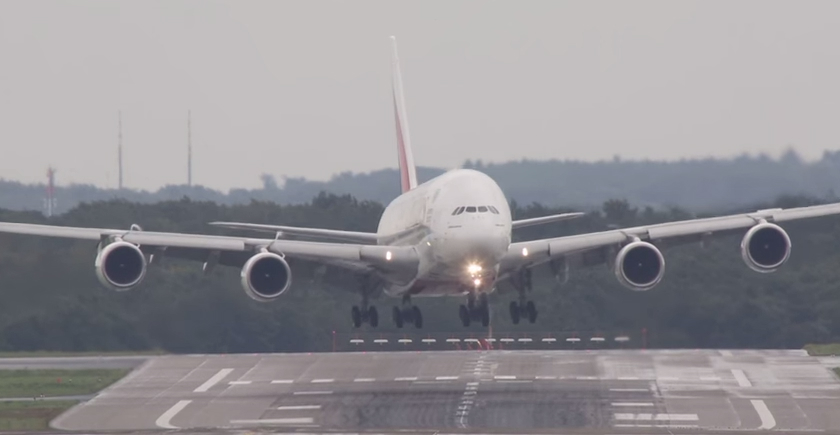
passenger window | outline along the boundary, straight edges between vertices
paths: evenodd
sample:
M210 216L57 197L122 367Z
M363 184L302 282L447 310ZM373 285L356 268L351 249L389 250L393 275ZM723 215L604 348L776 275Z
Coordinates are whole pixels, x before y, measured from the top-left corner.
M488 212L488 208L485 206L479 206L478 208L478 212L483 213L484 213Z
M470 206L466 207L466 212L471 213L475 213L476 211L476 207L474 206Z

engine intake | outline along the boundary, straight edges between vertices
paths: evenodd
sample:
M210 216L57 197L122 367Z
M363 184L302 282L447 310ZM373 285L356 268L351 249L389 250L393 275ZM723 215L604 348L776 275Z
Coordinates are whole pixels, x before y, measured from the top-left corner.
M775 271L788 260L791 250L791 242L789 236L782 228L775 224L764 222L752 227L745 235L741 243L741 256L749 268L757 272L766 273Z
M664 274L664 258L659 250L651 243L640 241L636 241L628 244L621 249L616 256L614 270L619 282L632 290L639 291L647 291L656 286L661 280Z
M145 276L147 265L146 259L143 253L136 245L122 241L117 241L106 245L100 249L95 261L95 268L98 279L106 287L119 291L129 290L140 283Z
M265 252L253 256L244 265L241 272L241 283L247 295L258 302L268 302L280 296L290 287L292 275L289 265L281 256L273 253Z

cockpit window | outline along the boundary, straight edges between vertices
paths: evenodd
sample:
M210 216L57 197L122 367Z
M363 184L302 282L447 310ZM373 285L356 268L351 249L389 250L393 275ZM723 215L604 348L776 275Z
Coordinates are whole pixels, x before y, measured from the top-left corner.
M475 213L476 211L476 207L474 206L470 206L466 207L466 212L471 213Z
M451 215L455 215L460 214L463 210L464 207L458 207L453 211Z
M488 207L492 213L497 214L499 214L499 211L493 206L488 206Z
M488 212L488 207L484 206L479 206L478 208L478 212L483 213L484 213Z

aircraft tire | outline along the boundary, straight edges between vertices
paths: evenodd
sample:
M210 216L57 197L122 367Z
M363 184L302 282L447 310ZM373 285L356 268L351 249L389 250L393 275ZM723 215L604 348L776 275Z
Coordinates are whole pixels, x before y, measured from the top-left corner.
M402 328L404 324L404 320L400 308L395 306L392 311L392 318L394 323L397 328Z
M459 316L463 326L465 327L469 327L470 323L470 314L468 309L465 305L461 304L459 308Z
M371 306L368 310L368 323L369 323L371 327L376 328L378 325L378 312L375 306Z
M412 308L413 320L415 327L418 329L422 328L423 324L422 312L421 311L418 306L413 306Z
M514 325L515 325L519 324L520 318L520 311L518 303L514 301L510 303L509 308L511 320Z
M362 323L362 319L361 312L358 306L353 306L351 312L351 317L354 328L360 328Z

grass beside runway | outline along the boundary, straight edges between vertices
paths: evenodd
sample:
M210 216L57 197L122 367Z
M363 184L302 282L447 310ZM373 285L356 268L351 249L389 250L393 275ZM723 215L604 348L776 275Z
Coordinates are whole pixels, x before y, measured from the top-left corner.
M0 358L26 358L49 357L105 357L128 356L153 356L166 355L167 352L160 350L148 350L146 351L115 351L101 352L93 351L75 352L53 351L14 352L0 352Z
M62 396L81 396L93 394L112 384L129 373L131 369L83 369L81 370L0 370L0 398L19 398L23 400L0 401L0 431L19 430L40 430L49 429L49 422L71 407L77 404L78 400L63 400ZM57 400L44 399L51 397L59 398Z
M78 403L77 401L40 400L36 401L22 401L0 402L0 431L43 430L49 429L49 422L66 410Z
M840 343L833 343L829 344L810 344L805 346L804 349L812 356L827 356L840 355Z
M96 369L64 370L0 370L0 398L27 398L41 396L67 396L92 394L112 384L126 375L131 369Z

